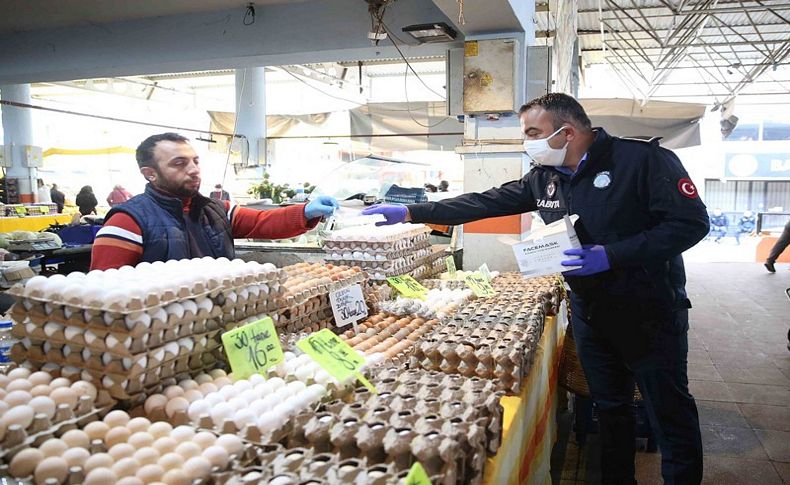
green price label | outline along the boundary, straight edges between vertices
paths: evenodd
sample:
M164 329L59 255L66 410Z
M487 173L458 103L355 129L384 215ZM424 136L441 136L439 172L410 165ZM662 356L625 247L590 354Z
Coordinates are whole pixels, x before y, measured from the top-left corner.
M404 485L431 485L431 482L426 472L422 466L419 462L415 462L411 468L404 482Z
M297 342L296 346L311 357L323 368L338 381L342 382L351 377L355 377L372 392L377 393L375 388L359 371L365 362L364 357L336 335L329 329L322 329Z
M453 280L456 276L457 270L455 264L454 258L452 256L448 256L445 258L445 262L447 270L450 276Z
M271 318L265 318L229 331L222 334L222 342L234 375L235 379L244 379L254 374L261 374L271 367L284 361L283 353L278 336Z
M39 211L41 214L48 215L49 213L49 207L43 206L39 206Z
M428 290L420 284L412 277L408 275L402 276L388 277L387 280L401 295L407 298L415 298L422 299Z
M478 297L491 297L496 295L496 292L490 283L482 274L475 272L465 277L465 283L474 293Z
M24 215L26 214L26 210L25 207L15 207L15 210L18 215Z
M490 271L487 265L487 263L483 263L478 270L486 279L488 282L492 281L492 279Z

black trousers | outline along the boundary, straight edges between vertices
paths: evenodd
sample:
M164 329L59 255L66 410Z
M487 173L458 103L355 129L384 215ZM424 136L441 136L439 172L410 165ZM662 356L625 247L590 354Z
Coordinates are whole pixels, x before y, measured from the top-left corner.
M633 404L635 382L644 397L648 418L657 438L662 455L662 474L665 485L699 484L703 478L702 443L696 404L688 389L687 366L688 342L688 310L659 311L646 305L632 304L619 307L609 302L595 304L585 301L577 295L571 295L572 323L578 352L593 399L598 406L602 447L602 475L604 485L635 485L635 418Z

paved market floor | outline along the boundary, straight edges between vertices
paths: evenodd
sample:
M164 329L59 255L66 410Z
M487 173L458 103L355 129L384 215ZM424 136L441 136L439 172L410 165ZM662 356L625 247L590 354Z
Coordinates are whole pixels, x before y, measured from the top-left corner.
M777 265L777 272L770 275L760 263L687 263L688 289L693 305L689 338L689 367L690 389L698 403L705 456L704 483L717 485L740 484L768 485L790 483L790 352L787 347L787 333L790 326L790 300L784 291L790 287L790 264ZM566 453L554 453L554 484L600 483L598 439L592 434L583 448L577 447L572 434L560 434L563 439L559 445ZM637 454L637 479L640 485L660 484L660 453L642 453ZM560 418L566 430L570 427L568 415Z

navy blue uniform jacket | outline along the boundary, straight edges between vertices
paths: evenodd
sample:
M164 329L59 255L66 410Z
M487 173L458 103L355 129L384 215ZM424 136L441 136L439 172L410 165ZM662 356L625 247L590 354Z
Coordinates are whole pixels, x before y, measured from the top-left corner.
M566 214L579 214L575 227L582 244L604 245L611 267L609 271L586 277L565 277L573 291L582 297L610 300L648 301L677 309L690 308L685 292L685 274L680 254L708 235L709 225L706 209L687 173L674 153L659 146L656 139L648 141L614 137L596 127L596 138L588 151L586 161L572 177L551 167L535 166L521 179L481 193L471 193L437 202L409 205L412 221L456 225L484 218L517 214L538 210L545 223L555 222Z

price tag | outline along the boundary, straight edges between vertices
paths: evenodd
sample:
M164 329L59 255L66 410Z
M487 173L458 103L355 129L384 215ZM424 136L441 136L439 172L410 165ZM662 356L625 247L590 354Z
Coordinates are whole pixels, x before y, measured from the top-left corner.
M412 277L408 275L403 275L405 276L388 277L387 280L401 295L407 298L415 298L422 299L428 290L420 284Z
M39 206L39 212L44 215L48 215L49 213L49 207L43 206Z
M491 274L489 269L487 265L487 263L483 263L478 270L486 279L489 282L493 281L492 280Z
M404 482L404 485L431 485L431 482L426 472L422 466L419 462L415 462L411 468Z
M348 325L349 323L354 324L358 321L368 316L368 309L363 296L361 285L357 284L329 293L329 296L336 324L339 328Z
M455 279L456 278L457 270L455 264L455 262L453 256L448 256L445 258L445 262L447 270L451 279Z
M297 342L296 346L312 358L333 377L342 382L351 377L356 377L372 392L377 393L375 387L360 373L360 369L365 362L364 357L336 335L329 329L322 329Z
M21 206L19 207L15 207L15 210L18 215L26 215L26 208Z
M482 274L476 272L465 276L465 284L472 290L477 297L491 297L496 295L496 292L489 282Z
M257 321L234 329L222 334L222 342L234 375L238 379L244 379L256 373L262 373L271 367L284 361L283 353L278 336L271 318L267 317Z

